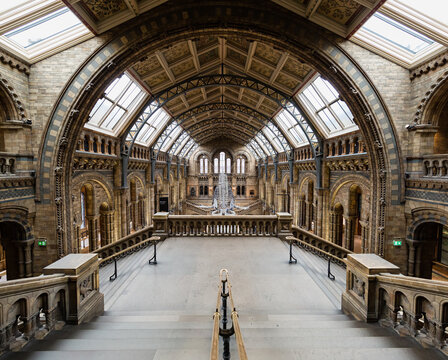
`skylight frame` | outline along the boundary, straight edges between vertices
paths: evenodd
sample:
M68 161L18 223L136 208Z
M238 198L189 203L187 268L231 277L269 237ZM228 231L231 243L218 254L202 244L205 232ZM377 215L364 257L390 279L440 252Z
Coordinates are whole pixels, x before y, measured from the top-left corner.
M77 25L58 34L40 42L28 48L24 48L14 41L6 37L5 34L12 31L61 9L66 8L63 2L58 0L36 0L32 1L28 1L22 4L0 13L0 45L9 52L28 63L32 64L66 49L79 43L94 37L94 34L81 22Z
M327 138L335 137L359 129L354 120L353 114L346 103L342 98L336 89L332 86L330 82L322 78L320 74L317 74L310 79L296 96L297 101L301 104L304 110L313 121L313 122ZM345 113L350 120L350 124L346 125L331 106L338 104L345 112L344 107L351 113L349 114ZM322 105L317 108L305 93L310 87L315 91ZM338 95L330 100L323 93L318 84L322 84L330 87L331 92ZM322 117L324 114L332 116L339 128L332 130Z
M145 111L155 104L151 103L146 108L143 113L140 117L143 121L145 118L145 114L151 113L151 115L146 121L144 127L149 128L146 130L153 129L149 137L146 141L142 141L144 134L140 131L135 140L135 142L144 146L152 146L153 142L157 139L164 130L171 117L163 108L158 108L155 112Z
M304 144L308 143L307 137L299 123L289 112L283 109L275 117L276 123L281 127L287 138L290 143L296 148ZM297 136L292 133L292 130L296 132ZM300 141L297 140L300 139Z
M146 100L148 95L145 89L137 83L130 73L124 72L122 75L113 80L106 90L104 96L98 99L91 111L89 115L89 119L84 126L87 128L113 136L118 136L123 129L129 122L133 118L137 115L136 112ZM127 108L120 104L121 101L131 88L135 89L139 91L138 95L129 103ZM112 128L106 127L105 122L110 123L111 119L108 117L113 113L114 109L120 109L125 111ZM105 102L112 104L100 118L97 123L92 122L96 119L94 117ZM112 98L111 94L116 88L120 82L127 79L128 80L127 84L119 92L116 98Z
M402 1L398 0L389 0L376 12L389 18L436 42L423 50L413 54L395 45L368 31L362 26L350 39L350 40L368 49L405 68L410 69L419 65L429 59L444 51L446 46L448 46L448 24L443 24L420 12L407 5Z

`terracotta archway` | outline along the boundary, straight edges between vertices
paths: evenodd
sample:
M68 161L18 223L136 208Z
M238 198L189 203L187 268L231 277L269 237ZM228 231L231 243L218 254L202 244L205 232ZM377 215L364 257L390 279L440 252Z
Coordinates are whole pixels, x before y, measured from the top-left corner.
M385 223L387 218L386 207L400 205L402 194L401 160L395 130L385 106L373 84L360 67L334 40L332 36L317 26L295 16L273 3L261 9L255 0L229 4L211 1L198 8L192 0L173 6L160 6L132 23L118 28L113 39L95 52L81 67L66 86L53 110L41 148L41 154L52 153L51 157L41 156L39 163L37 192L43 205L51 204L53 198L63 198L56 206L56 223L59 254L63 254L64 245L71 242L69 221L70 217L70 199L63 185L70 181L70 167L78 135L89 112L96 100L112 80L145 54L175 43L182 39L211 35L227 36L232 35L243 36L248 39L272 43L312 66L335 86L347 102L363 135L368 151L374 181L370 197L377 200L372 206L371 216L373 227L371 238L377 253L384 256ZM55 179L47 174L55 174Z

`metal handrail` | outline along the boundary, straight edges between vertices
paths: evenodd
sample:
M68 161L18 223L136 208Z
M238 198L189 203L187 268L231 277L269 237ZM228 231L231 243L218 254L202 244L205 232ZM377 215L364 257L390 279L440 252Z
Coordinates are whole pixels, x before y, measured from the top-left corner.
M228 285L228 292L231 306L232 310L231 317L234 330L240 360L248 360L241 331L239 324L238 318L238 314L236 310L233 298L232 291L232 287L229 279L227 269L226 272L226 277Z
M219 275L220 281L215 312L213 317L214 321L212 340L210 359L213 360L218 360L219 354L219 335L224 333L227 337L230 335L235 334L238 352L240 360L246 360L248 359L238 319L238 313L236 310L232 293L231 286L227 269L221 269ZM226 316L226 298L229 297L232 313L231 311L232 328L228 329L224 326L221 330L219 326L220 323L221 315L219 311L220 304L220 300L222 297L224 307L223 309L224 313L223 326ZM225 294L225 286L226 282L228 287L227 294Z

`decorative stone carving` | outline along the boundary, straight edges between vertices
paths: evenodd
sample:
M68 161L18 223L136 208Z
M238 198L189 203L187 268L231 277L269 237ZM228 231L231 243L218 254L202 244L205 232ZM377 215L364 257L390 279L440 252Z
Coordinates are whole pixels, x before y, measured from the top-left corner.
M365 282L359 279L358 278L357 276L353 274L353 290L357 295L363 299L364 299L365 291Z
M80 295L80 299L81 303L85 300L90 293L94 290L93 285L93 278L92 280L93 275L91 275L85 279L80 283L79 287Z

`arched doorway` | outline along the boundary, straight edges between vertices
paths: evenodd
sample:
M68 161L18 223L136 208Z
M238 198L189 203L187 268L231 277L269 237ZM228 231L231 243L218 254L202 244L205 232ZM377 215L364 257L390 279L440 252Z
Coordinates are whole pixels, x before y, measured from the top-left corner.
M448 280L448 226L433 222L425 222L417 227L414 232L414 241L410 242L409 247L409 262L414 264L415 269L415 276L429 279L444 280ZM411 265L409 271L412 276L412 267Z
M342 246L344 237L344 225L343 216L344 210L343 206L339 203L334 205L330 214L330 240L337 245Z
M4 261L7 279L10 280L33 276L33 240L27 239L24 227L19 223L8 221L0 222L0 242L5 255Z
M418 277L435 279L448 281L448 226L433 222L425 222L417 227L414 232L414 241L409 243L409 262L411 266L408 270L409 273ZM414 275L412 269L412 262L415 269Z
M361 220L362 204L362 189L357 185L355 184L350 187L349 194L349 207L348 216L346 222L346 245L348 249L357 253L362 253L362 236L361 238L362 229L360 221Z

